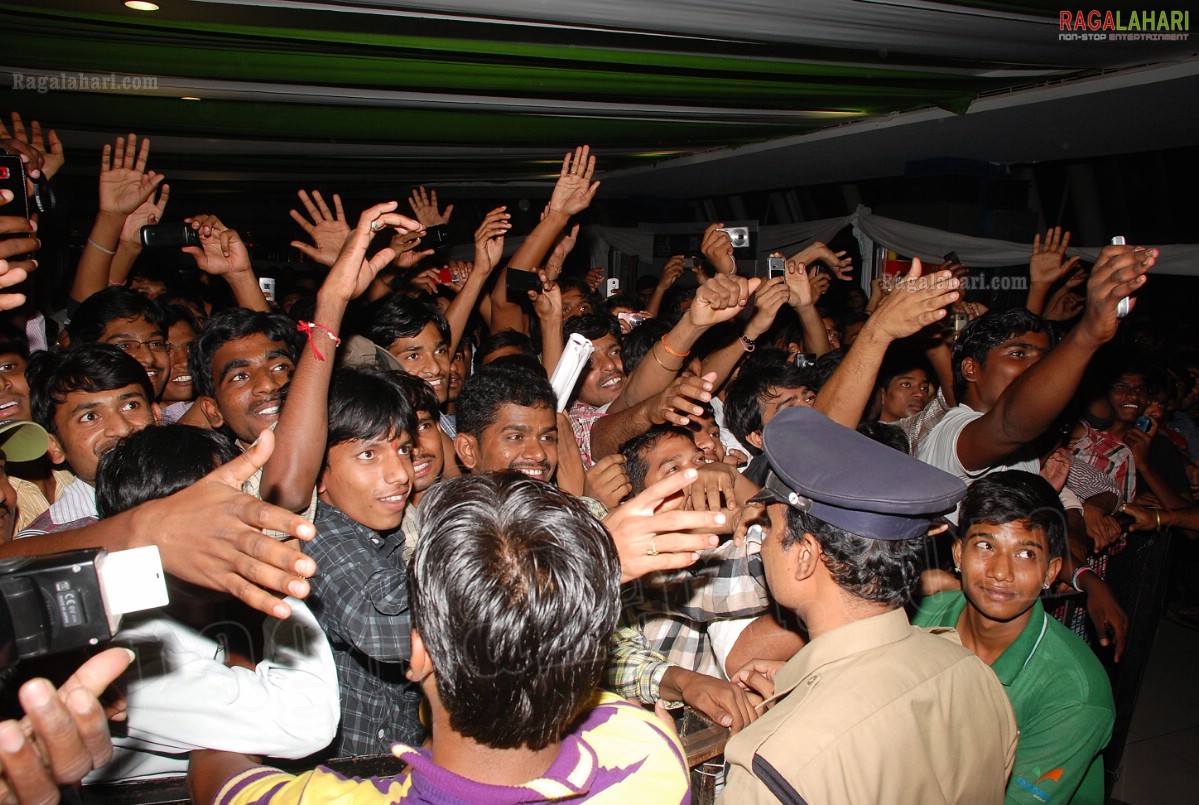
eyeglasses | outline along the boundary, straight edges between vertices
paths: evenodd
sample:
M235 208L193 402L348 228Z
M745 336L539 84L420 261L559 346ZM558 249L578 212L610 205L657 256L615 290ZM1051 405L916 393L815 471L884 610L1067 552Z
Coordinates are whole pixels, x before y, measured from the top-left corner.
M124 340L111 343L122 351L128 354L133 354L140 351L144 347L153 353L163 353L167 351L168 345L166 340L156 339L151 341Z

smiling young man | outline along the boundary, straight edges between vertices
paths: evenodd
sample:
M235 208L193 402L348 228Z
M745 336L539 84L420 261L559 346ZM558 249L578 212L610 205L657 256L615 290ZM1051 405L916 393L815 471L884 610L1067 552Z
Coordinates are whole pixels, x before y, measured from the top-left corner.
M448 400L451 357L450 351L451 333L448 321L434 308L419 301L403 296L393 296L386 300L377 311L367 333L368 337L395 357L404 372L422 378L432 387L441 406Z
M547 377L522 368L487 366L464 381L457 414L459 431L455 439L456 452L464 467L474 473L513 470L540 481L552 482L558 465L558 433L555 395Z
M153 400L161 397L168 381L168 366L166 314L163 305L144 295L120 286L114 286L94 294L84 301L72 317L68 330L71 344L104 343L112 344L137 360L149 376L153 390Z
M98 520L95 498L95 479L99 459L123 437L161 420L158 408L153 402L153 390L146 372L134 359L117 347L105 344L83 344L54 355L40 353L30 367L31 404L34 420L49 433L49 455L53 463L69 465L76 477L49 508L21 532L21 537L52 533L82 526Z
M1095 655L1078 637L1045 613L1039 597L1058 574L1066 544L1065 513L1050 484L1038 475L1014 470L993 473L971 485L961 506L959 538L954 541L953 556L962 578L962 590L937 593L924 599L912 623L921 627L955 627L964 645L995 670L1012 704L1020 734L1013 772L1007 784L1007 803L1103 802L1104 778L1101 751L1110 738L1115 715L1110 683Z
M327 449L318 483L317 536L302 547L321 569L313 578L308 603L332 644L340 682L342 719L332 750L334 757L386 753L395 740L418 746L425 736L419 718L420 692L404 678L412 653L401 525L412 489L412 451L416 420L406 387L393 372L360 368L336 369L329 389Z

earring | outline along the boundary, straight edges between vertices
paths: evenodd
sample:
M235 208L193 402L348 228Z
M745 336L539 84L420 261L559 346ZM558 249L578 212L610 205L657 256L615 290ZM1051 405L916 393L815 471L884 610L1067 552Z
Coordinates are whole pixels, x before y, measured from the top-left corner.
M955 565L954 569L956 573L960 575L961 571L960 566L956 565Z
M1043 590L1048 590L1050 587L1050 583L1045 583L1043 586Z

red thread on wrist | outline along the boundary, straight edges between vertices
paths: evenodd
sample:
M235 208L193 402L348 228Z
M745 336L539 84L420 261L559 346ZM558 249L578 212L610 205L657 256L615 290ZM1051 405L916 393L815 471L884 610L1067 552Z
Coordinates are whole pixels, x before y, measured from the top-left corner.
M318 361L324 361L325 358L316 346L312 333L316 330L323 332L327 337L333 341L335 346L341 346L341 340L337 335L327 328L315 322L298 321L297 326L297 330L305 333L307 337L309 347Z

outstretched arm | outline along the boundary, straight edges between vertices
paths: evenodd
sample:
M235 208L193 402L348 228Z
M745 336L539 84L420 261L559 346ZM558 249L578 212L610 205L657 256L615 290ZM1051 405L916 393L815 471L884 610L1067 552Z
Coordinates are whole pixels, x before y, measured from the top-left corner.
M252 268L248 251L238 232L228 228L214 215L200 215L184 219L198 234L200 245L184 247L182 251L193 256L199 269L211 275L223 277L233 292L238 305L251 310L269 312L271 308L262 292Z
M1075 392L1087 365L1098 348L1113 338L1118 326L1117 306L1121 299L1128 297L1142 286L1158 255L1157 249L1135 249L1130 246L1108 246L1103 249L1088 281L1086 310L1081 320L1053 350L1011 383L988 413L966 425L958 439L956 456L967 471L979 471L1002 462L1025 445L1039 437L1067 405ZM1128 302L1135 306L1135 297Z
M504 205L491 210L485 217L475 233L475 248L473 269L446 312L446 317L451 329L450 354L454 353L466 331L469 318L483 289L493 270L502 258L505 235L511 229L510 217Z

